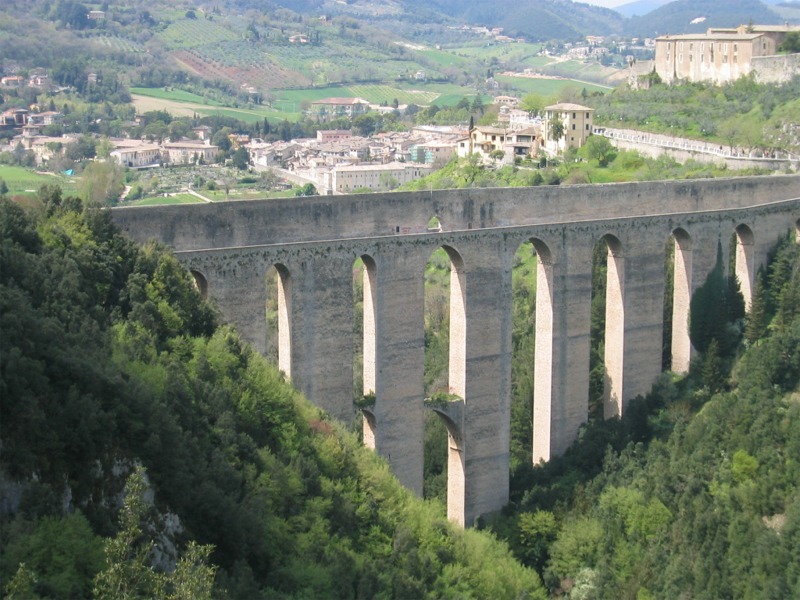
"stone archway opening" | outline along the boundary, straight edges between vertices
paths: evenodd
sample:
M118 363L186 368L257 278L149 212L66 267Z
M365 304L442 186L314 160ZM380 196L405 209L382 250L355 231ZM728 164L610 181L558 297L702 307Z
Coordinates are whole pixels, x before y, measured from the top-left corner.
M376 307L377 271L374 259L366 254L356 259L353 265L354 343L354 380L353 384L355 405L362 412L362 428L364 445L372 449L376 449L376 420L374 411L376 383L376 358L377 336Z
M292 282L289 270L284 264L276 263L267 271L265 284L266 288L266 315L267 327L266 354L267 358L277 365L287 379L291 379L292 365L292 350L291 317L292 307L291 294Z
M204 300L208 299L208 281L206 277L199 271L195 270L190 270L190 274L192 275L193 281L194 286L200 295Z
M749 311L752 303L755 271L754 234L750 228L745 224L741 224L736 227L733 235L735 246L735 250L733 259L734 263L733 272L737 280L741 294L744 300L745 311Z
M464 403L466 391L466 326L465 273L463 261L456 250L446 245L433 252L425 267L425 387L426 401L434 411L427 411L425 422L425 469L424 496L445 499L445 488L449 516L453 519L463 518L464 474L463 446L460 435L454 433L453 426L436 417L446 412L435 407L453 407Z
M688 373L692 350L689 333L689 312L692 290L692 239L683 228L676 228L670 236L665 246L665 283L662 370L669 370L681 374Z
M601 238L595 246L593 257L592 284L590 382L589 412L590 418L609 418L621 416L623 405L622 386L623 376L624 336L624 260L621 242L614 235L608 234Z
M441 219L437 215L433 215L429 220L426 227L428 232L442 232L442 226Z
M535 463L550 460L553 340L553 287L552 258L549 248L540 240L533 238L520 245L515 254L512 266L512 379L511 383L512 405L511 444L512 464Z
M465 526L466 488L463 431L463 418L464 404L463 400L435 402L430 405L431 413L437 417L447 433L447 463L446 467L447 479L447 496L446 501L448 518L461 526Z

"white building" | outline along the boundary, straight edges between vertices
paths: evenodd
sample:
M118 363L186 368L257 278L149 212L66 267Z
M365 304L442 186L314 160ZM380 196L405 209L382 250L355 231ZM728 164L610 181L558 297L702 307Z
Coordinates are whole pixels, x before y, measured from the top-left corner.
M323 175L323 188L342 193L348 193L360 188L364 188L372 190L387 190L427 175L433 171L431 166L412 163L404 163L394 162L389 164L341 166L334 167Z
M215 161L218 150L217 146L194 142L182 142L168 142L161 145L162 159L165 163L178 164L187 164L202 160L207 163Z
M161 147L154 144L139 145L128 147L120 147L110 152L110 156L120 164L132 168L138 168L159 165L161 158Z

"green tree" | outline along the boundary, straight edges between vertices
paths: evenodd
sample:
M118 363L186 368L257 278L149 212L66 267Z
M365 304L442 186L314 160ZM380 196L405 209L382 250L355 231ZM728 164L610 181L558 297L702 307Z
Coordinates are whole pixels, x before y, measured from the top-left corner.
M534 92L531 92L522 97L520 104L520 108L528 112L533 115L538 115L543 109L546 104L545 98L539 94Z
M233 166L239 170L246 170L249 166L249 162L250 156L248 150L243 146L241 146L233 153L232 158Z
M40 600L41 596L35 592L35 587L38 582L35 574L27 567L25 563L20 563L16 573L6 585L4 591L6 600Z
M564 137L565 133L565 125L559 116L555 116L550 123L549 132L550 138L557 142L558 142Z
M353 120L353 129L357 134L365 137L369 136L376 131L379 124L379 118L372 114L369 113L360 115Z
M143 538L142 522L145 518L148 510L145 494L147 486L143 467L137 467L128 479L125 488L125 497L120 514L119 531L116 536L107 540L104 547L105 561L105 568L94 577L94 597L100 600L124 600L158 596L162 594L163 585L158 575L148 564L153 542Z
M589 160L597 160L599 167L605 167L617 157L617 150L606 137L598 135L593 135L588 138L586 142L578 151L579 156L583 157Z
M311 196L318 195L318 192L314 184L309 182L299 188L295 190L295 196Z
M524 562L534 568L541 573L549 557L549 547L556 538L558 529L554 514L548 511L538 510L532 513L528 512L520 514L518 519L519 535L519 544L523 549L521 553Z
M479 94L474 97L469 110L473 113L476 113L482 115L484 112L484 105L482 100L480 94Z
M759 271L756 281L750 311L748 315L744 333L745 337L750 344L755 344L765 334L769 322L767 300L767 294L765 285L763 272Z
M158 573L149 565L150 557L154 545L152 540L145 536L142 524L147 519L148 505L145 499L147 489L146 472L140 465L129 477L125 487L125 498L120 514L120 529L116 536L107 540L105 544L105 569L94 577L94 597L98 600L123 600L145 598L152 598L156 600L211 600L214 596L214 580L216 567L206 565L211 551L211 546L202 546L192 543L171 574Z
M8 193L9 189L4 179L0 177L0 196L2 196Z
M726 277L723 271L721 244L718 248L716 264L703 283L694 293L690 301L690 311L689 332L692 343L699 352L706 352L712 340L716 340L719 354L725 357L730 356L737 345L741 334L736 322L743 317L743 300L735 276Z
M783 41L777 50L782 53L800 53L800 32L796 31L792 31L787 33Z
M227 152L231 147L231 141L229 137L234 131L229 127L223 127L212 136L212 144L216 146L221 150Z
M118 199L124 188L124 177L122 169L119 165L111 161L92 161L84 170L79 186L79 192L82 198L91 206L103 205Z

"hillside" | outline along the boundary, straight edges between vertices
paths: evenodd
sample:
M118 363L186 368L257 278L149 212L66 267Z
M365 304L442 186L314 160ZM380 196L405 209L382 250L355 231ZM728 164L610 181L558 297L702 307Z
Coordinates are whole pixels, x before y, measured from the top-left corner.
M627 36L654 37L658 35L692 33L704 33L710 27L734 27L752 22L765 25L784 24L784 19L759 0L676 0L641 16L634 16L626 22L623 31Z
M5 589L22 562L26 568L13 581L18 598L120 598L97 592L112 575L171 568L178 554L191 553L191 541L213 546L210 561L217 569L215 587L203 598L412 598L454 595L478 598L544 598L539 576L515 562L506 547L484 533L458 531L447 522L441 505L423 504L397 483L384 463L297 394L265 360L240 341L235 331L217 325L216 315L193 288L188 275L165 249L156 246L136 247L117 232L106 213L83 210L79 199L63 198L55 188L43 188L41 205L31 214L0 198L0 398L0 580ZM117 510L126 478L138 464L145 468L152 495L150 514L142 525L146 540L129 539L128 559L115 563L110 537L130 524ZM142 557L135 553L147 539L155 543L156 552ZM152 597L131 575L132 597ZM191 592L169 598L198 598Z

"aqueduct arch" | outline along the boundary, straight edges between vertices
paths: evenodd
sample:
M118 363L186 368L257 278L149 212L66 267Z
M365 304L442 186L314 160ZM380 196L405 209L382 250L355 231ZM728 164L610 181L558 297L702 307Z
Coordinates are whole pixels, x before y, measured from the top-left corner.
M606 335L620 343L624 383L611 411L618 414L628 399L647 391L661 370L664 283L664 242L673 232L683 255L689 288L695 288L713 267L716 246L734 231L750 275L763 263L770 248L788 230L800 230L800 175L727 179L556 187L460 190L286 199L163 207L112 209L112 218L139 242L154 237L173 248L185 267L203 275L224 318L236 325L244 339L265 350L265 269L275 264L282 297L279 309L282 335L279 365L305 395L337 417L353 416L353 259L366 254L378 265L370 282L375 313L375 408L365 416L377 424L376 450L387 459L400 481L419 494L422 488L422 457L424 342L422 323L424 289L419 270L434 247L458 248L453 287L462 291L451 310L462 322L463 345L457 347L449 385L462 392L464 400L444 407L463 464L463 507L450 517L469 526L479 515L499 510L508 501L511 327L511 257L521 240L537 240L543 274L536 295L550 299L552 321L549 448L545 440L540 455L563 453L587 419L592 243L601 238L612 240L609 261L617 291L606 305L618 305L622 326ZM542 385L540 359L548 354L538 337L536 351L537 385ZM431 212L440 217L441 230L427 230ZM614 386L618 365L609 365L610 383Z
M267 272L267 278L274 278L277 307L276 327L277 339L277 366L287 379L292 379L292 280L288 269L284 264L274 263Z
M189 270L192 277L195 288L203 299L208 299L208 281L206 277L200 271L196 270Z
M623 390L625 339L625 300L624 296L625 274L625 262L621 241L612 234L606 234L598 242L607 244L607 263L605 317L605 351L604 356L605 376L603 410L603 415L606 419L623 415Z
M374 259L366 253L360 256L363 267L361 275L362 299L362 389L364 397L375 397L376 383L376 347L378 331L376 308L377 276L377 268ZM374 410L366 406L362 408L363 416L363 436L365 446L375 449L376 445L377 425Z
M530 242L533 246L536 253L535 344L534 348L533 413L533 437L532 460L534 464L551 459L552 388L553 384L553 262L551 251L543 241L537 238L530 238Z
M735 267L735 273L745 304L745 310L749 311L752 301L755 270L754 235L750 227L744 224L740 224L735 228L736 244Z
M676 373L688 373L691 357L691 344L689 336L689 308L692 290L692 241L690 235L682 228L677 228L672 232L673 244L673 282L671 332L671 370Z
M436 399L429 406L443 420L447 433L447 502L449 519L463 524L465 503L465 460L463 423L459 417L463 414L462 406L466 404L467 315L466 310L467 295L466 282L466 271L463 258L456 249L448 245L439 246L446 254L449 261L448 312L449 329L447 342L448 350L447 385L446 390L437 390Z

